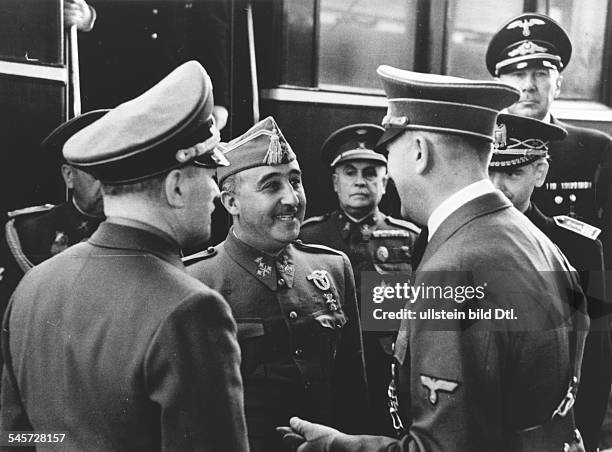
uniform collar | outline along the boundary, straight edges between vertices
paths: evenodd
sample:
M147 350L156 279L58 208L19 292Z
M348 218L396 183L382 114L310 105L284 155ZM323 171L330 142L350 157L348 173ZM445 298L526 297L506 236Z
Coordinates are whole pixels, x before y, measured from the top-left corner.
M341 237L346 240L350 234L351 230L360 228L362 233L367 233L370 227L374 226L381 219L385 217L376 207L372 212L362 219L357 220L349 215L341 209L338 212L337 216L340 228Z
M431 240L436 231L444 221L455 211L472 200L485 194L495 192L495 188L489 179L482 179L465 187L453 194L445 200L433 211L428 220L427 225L429 235L427 240Z
M224 243L224 248L233 260L267 287L271 290L275 291L278 286L278 279L281 277L279 267L284 270L282 276L288 287L293 287L293 269L292 246L288 245L277 255L271 255L252 247L241 240L235 235L232 227Z
M110 218L101 224L96 231L88 241L93 245L105 248L129 250L138 251L154 255L178 268L185 269L180 258L181 254L180 248L178 244L166 234L156 228L142 223L131 220L127 221L124 219Z

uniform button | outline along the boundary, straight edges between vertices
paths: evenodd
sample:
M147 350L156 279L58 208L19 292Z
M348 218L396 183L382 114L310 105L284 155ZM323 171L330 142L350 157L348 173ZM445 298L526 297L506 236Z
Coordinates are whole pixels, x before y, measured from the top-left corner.
M159 11L157 10L159 9L156 8L152 9L152 13L153 15L157 15Z
M309 391L312 385L310 381L306 381L304 384L304 389L308 391L308 389Z
M577 198L575 194L574 195L573 193L569 195L569 200L572 202L576 202Z
M289 313L289 317L292 321L293 320L297 319L298 315L296 311L292 311Z
M156 40L158 38L158 34L156 33L152 33L151 35L151 39L154 40Z
M191 9L193 5L192 3L187 3L184 5L185 9Z
M298 348L294 352L294 356L297 358L301 358L303 355L303 350Z
M277 282L278 285L280 286L284 286L285 284L285 280L282 278L280 278Z
M563 202L563 197L561 196L555 196L554 200L555 204L559 205L560 204Z

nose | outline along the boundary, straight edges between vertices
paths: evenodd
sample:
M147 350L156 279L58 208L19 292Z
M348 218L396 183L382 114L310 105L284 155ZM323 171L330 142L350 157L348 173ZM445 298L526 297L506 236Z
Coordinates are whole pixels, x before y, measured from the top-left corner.
M358 186L365 186L366 184L365 178L361 172L357 172L357 173L355 176L355 185Z
M489 177L494 186L498 189L502 191L504 191L505 188L501 174L497 172L489 172Z
M285 183L281 201L284 205L298 206L299 202L299 194L291 184L292 183Z
M531 73L530 73L521 79L521 80L519 84L519 89L522 91L531 91L535 90L535 75Z

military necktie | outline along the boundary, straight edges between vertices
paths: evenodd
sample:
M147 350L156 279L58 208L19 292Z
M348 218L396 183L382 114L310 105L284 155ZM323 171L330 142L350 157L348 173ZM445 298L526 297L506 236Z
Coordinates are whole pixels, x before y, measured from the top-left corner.
M428 241L428 235L429 235L427 227L423 227L420 234L415 242L412 254L412 267L415 271L418 267L424 254Z

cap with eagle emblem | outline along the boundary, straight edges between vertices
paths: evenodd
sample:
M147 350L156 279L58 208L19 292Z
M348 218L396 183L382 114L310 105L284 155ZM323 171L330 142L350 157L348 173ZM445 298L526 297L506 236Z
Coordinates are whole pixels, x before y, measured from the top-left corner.
M531 67L557 68L560 72L566 67L571 57L572 47L569 37L560 25L550 18L544 15L533 13L525 13L513 18L506 22L494 36L489 44L486 55L486 67L493 76L516 71Z

